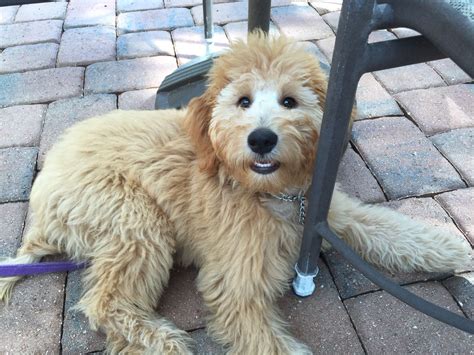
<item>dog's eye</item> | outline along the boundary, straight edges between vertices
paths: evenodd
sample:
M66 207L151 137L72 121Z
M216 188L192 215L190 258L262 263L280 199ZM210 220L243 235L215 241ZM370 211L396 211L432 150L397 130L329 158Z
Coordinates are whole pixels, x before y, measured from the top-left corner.
M247 97L241 97L238 102L238 105L243 108L249 108L251 104L251 100Z
M291 97L287 97L282 100L282 105L285 107L290 109L296 107L297 105L296 100L293 98Z

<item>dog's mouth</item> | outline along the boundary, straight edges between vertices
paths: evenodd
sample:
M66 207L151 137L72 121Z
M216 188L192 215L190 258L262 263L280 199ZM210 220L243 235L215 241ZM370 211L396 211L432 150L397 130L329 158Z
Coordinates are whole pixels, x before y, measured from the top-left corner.
M251 164L250 168L255 172L259 174L263 174L263 175L272 173L277 170L280 166L280 162L274 161L269 160L267 161L255 161Z

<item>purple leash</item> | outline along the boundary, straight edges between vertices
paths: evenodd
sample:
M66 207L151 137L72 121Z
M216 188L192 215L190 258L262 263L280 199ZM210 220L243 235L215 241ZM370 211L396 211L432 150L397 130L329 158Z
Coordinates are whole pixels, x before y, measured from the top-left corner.
M72 271L80 269L86 268L88 264L87 262L81 262L77 263L69 261L59 261L57 262L43 262L28 264L12 264L0 265L0 277L22 276L29 275L34 275L38 274L59 272Z

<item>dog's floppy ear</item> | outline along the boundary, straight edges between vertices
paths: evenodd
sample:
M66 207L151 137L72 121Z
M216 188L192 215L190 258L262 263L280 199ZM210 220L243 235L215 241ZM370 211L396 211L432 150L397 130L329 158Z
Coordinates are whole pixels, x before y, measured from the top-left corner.
M208 131L213 109L215 102L215 96L211 94L211 90L209 88L204 94L199 97L192 99L188 105L185 123L186 128L192 142L195 147L200 169L214 175L217 171L218 165L218 159L212 146Z

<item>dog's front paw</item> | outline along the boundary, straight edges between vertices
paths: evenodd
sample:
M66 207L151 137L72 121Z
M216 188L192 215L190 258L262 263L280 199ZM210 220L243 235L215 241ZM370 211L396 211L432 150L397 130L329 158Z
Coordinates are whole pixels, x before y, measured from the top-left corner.
M192 355L193 353L192 349L194 345L192 338L185 331L177 329L171 329L165 333L161 332L162 338L153 345L148 348L145 352L145 354L183 355Z
M187 332L176 328L169 322L164 319L157 320L148 323L149 327L143 325L147 325L142 323L140 327L136 327L133 334L131 334L127 337L120 335L114 337L114 333L110 332L107 335L107 353L114 354L144 354L153 355L157 354L170 355L189 355L193 354L194 341ZM158 321L161 324L157 325Z

